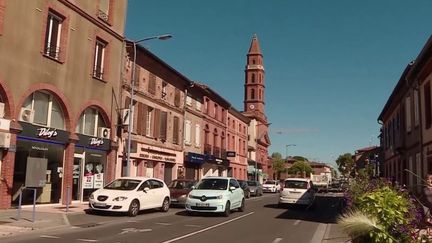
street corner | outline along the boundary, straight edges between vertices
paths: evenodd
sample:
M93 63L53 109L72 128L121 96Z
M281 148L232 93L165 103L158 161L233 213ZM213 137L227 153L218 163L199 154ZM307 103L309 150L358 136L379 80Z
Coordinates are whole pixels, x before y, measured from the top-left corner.
M12 226L0 225L0 238L7 237L9 237L17 234L29 232L35 229L32 227L28 227Z

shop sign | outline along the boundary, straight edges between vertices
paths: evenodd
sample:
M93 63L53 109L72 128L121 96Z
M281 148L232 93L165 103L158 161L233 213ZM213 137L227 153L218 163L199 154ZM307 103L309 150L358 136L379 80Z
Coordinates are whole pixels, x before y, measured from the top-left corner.
M79 140L77 143L77 145L87 148L95 148L106 151L110 150L110 140L108 139L101 138L90 136L85 135L81 134L77 134L79 139Z
M57 141L67 143L69 139L69 132L62 130L54 128L37 126L33 124L21 121L19 122L23 129L21 133L17 136L19 137L36 138L40 139Z
M147 152L142 152L144 153L140 153L139 156L141 158L152 160L160 161L169 162L175 163L176 161L176 156L164 155L159 154L155 153Z
M201 154L191 153L189 152L187 155L186 160L187 162L200 165L204 163L205 161L205 156Z
M58 134L56 129L48 128L39 128L37 129L38 133L37 136L41 138L50 139L56 137Z
M89 145L92 146L98 147L104 144L104 142L102 138L90 138L89 141Z
M227 157L236 157L236 152L234 151L227 151L226 154Z

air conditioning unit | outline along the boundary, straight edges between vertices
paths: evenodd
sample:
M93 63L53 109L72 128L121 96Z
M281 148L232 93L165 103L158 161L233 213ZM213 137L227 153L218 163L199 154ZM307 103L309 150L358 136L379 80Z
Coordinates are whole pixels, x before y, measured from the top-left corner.
M0 132L0 148L9 148L10 146L10 133L2 132Z
M98 131L98 137L108 139L110 139L110 129L108 129L110 128L100 127Z
M35 113L33 109L23 108L22 107L20 114L19 120L22 121L26 122L33 123L34 119L34 113Z
M4 115L5 103L0 102L0 118L4 118Z

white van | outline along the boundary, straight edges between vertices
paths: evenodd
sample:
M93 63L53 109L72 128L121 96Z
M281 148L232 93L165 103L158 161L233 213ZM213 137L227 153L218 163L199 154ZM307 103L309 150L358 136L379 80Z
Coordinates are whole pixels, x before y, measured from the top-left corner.
M280 194L279 201L279 206L283 206L285 204L296 204L310 206L314 203L315 197L315 190L314 186L312 182L309 178L289 178L284 181L283 188Z

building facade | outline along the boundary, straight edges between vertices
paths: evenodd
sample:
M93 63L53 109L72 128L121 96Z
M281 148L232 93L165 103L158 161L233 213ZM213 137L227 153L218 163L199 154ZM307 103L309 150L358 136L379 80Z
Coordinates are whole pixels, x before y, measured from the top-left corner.
M247 173L248 164L247 149L247 144L248 128L250 120L241 113L232 107L230 107L228 111L227 128L227 157L230 161L230 166L232 169L232 176L238 179L245 180L248 178Z
M27 189L36 188L36 203L64 203L68 200L85 201L90 193L115 177L115 158L117 150L115 135L119 107L113 100L120 98L120 86L121 54L127 1L101 0L96 1L40 0L31 1L19 0L1 0L0 5L0 113L2 113L0 142L2 148L0 170L0 208L7 208L17 204L21 191L23 204L33 204L33 192Z

